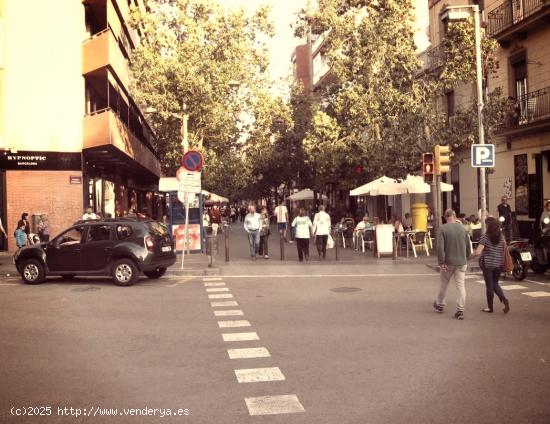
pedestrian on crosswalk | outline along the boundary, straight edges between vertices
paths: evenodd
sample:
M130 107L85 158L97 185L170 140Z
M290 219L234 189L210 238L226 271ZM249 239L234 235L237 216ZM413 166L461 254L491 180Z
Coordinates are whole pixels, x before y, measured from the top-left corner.
M455 318L459 320L464 320L464 313L466 296L465 283L465 276L467 268L467 261L471 253L471 247L468 233L457 219L455 212L449 208L445 213L446 224L442 225L439 231L437 242L438 261L440 268L441 282L439 292L433 306L436 312L442 313L444 309L446 294L449 283L452 277L455 282L457 293L457 298Z
M249 213L245 216L244 223L244 228L248 235L248 239L250 248L251 259L256 261L256 256L258 252L260 236L260 231L262 224L261 219L261 215L257 213L254 205L249 205Z
M295 217L292 223L292 226L295 230L295 236L297 247L299 259L300 263L304 260L309 261L309 244L311 235L313 230L313 226L311 221L304 208L300 208L299 211L298 216Z
M499 280L504 268L504 255L507 248L504 237L497 219L493 217L486 218L486 233L481 236L477 249L472 256L481 256L480 261L480 266L483 272L486 288L487 308L483 308L483 312L493 313L493 306L494 294L496 293L499 299L504 305L503 312L508 313L510 309L509 302L499 284Z

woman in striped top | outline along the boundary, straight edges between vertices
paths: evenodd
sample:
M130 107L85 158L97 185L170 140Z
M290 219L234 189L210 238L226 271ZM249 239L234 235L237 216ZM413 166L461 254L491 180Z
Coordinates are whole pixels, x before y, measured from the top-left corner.
M487 308L483 308L483 312L493 313L493 301L495 292L504 306L503 312L508 313L510 309L508 300L505 296L499 284L499 279L504 267L504 250L506 246L498 221L494 217L490 217L485 220L487 229L480 239L479 244L473 256L477 256L481 255L480 264L483 274L486 286Z

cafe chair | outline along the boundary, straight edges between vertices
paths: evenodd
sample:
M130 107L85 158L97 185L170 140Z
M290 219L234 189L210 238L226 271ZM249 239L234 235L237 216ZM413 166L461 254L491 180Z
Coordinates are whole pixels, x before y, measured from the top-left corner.
M365 229L367 230L364 230L361 238L362 244L362 250L364 254L366 245L370 249L374 248L374 230L370 229Z
M417 248L421 248L425 251L427 256L430 256L427 241L429 234L428 232L416 232L416 233L410 236L410 241L413 253L415 258L417 257L417 251L416 253Z

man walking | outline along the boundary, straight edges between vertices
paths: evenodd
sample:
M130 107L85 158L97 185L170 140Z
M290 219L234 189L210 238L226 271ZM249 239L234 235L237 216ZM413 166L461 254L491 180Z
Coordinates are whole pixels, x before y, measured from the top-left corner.
M281 199L278 206L275 209L274 214L277 219L277 224L278 230L282 237L287 241L287 226L289 221L288 210L284 203L284 199Z
M325 212L325 208L322 204L319 207L319 212L315 215L313 223L316 245L319 257L319 261L326 258L326 252L328 237L330 233L331 229L331 219L328 213Z
M457 294L457 301L455 318L459 320L464 320L464 312L466 295L465 286L465 275L467 268L467 260L471 253L471 250L468 233L457 219L455 212L449 208L445 213L446 224L442 225L439 232L437 240L438 263L440 267L441 283L439 292L433 306L436 312L442 313L444 309L446 294L449 282L453 278L456 286Z
M497 206L499 218L503 217L502 226L503 232L507 243L509 243L511 238L511 220L512 218L510 205L507 202L508 199L506 195L501 198L501 204Z
M262 226L262 222L261 215L257 213L255 206L251 205L249 207L249 213L245 216L244 223L244 228L248 235L249 242L250 248L251 259L256 261L256 256L258 252L260 236L260 231Z

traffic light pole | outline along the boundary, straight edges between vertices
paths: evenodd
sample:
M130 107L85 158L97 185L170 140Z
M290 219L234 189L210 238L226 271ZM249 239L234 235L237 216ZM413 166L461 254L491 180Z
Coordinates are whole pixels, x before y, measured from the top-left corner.
M434 233L436 242L437 244L437 237L441 224L442 211L441 210L441 175L434 175L434 181L432 185L433 190L431 191L434 195L434 223L433 221L434 229Z

